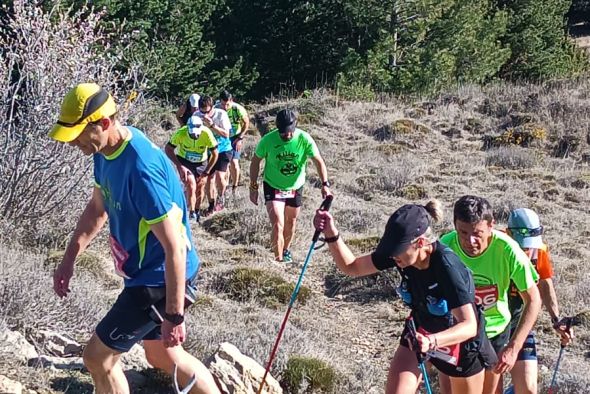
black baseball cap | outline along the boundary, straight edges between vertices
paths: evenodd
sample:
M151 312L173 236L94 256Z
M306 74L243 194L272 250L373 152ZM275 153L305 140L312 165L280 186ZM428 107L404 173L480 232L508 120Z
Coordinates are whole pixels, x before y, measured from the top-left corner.
M407 204L400 208L391 215L388 221L383 235L374 253L388 257L393 257L400 254L416 239L425 233L430 226L430 215L427 211L424 206L413 204Z
M278 129L279 133L283 134L289 132L293 132L295 129L297 121L297 117L293 111L289 109L283 109L277 113L275 124Z

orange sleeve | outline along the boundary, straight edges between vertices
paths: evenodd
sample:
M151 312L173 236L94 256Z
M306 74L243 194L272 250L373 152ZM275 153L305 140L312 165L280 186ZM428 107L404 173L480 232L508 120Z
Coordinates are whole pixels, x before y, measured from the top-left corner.
M549 253L547 247L538 249L537 266L537 270L541 279L548 279L552 278L554 274L552 265Z

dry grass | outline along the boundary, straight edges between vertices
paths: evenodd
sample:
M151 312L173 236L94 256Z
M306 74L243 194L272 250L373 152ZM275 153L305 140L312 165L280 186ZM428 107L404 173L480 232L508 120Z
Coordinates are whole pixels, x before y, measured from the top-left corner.
M289 105L302 113L302 126L314 136L327 163L335 197L332 211L342 235L356 253L369 253L381 235L389 214L404 203L436 197L443 202L446 216L438 228L441 232L452 228L452 203L463 194L485 195L492 203L499 228L504 226L510 209L528 207L537 210L546 229L545 240L550 246L556 272L555 283L563 315L578 313L590 303L586 282L590 252L587 247L590 234L590 167L582 158L590 153L590 81L575 81L556 84L512 86L498 83L484 89L467 85L440 97L407 101L394 99L371 103L343 102L321 91L299 100L276 102L255 109L270 125L277 110ZM397 345L407 311L395 297L396 273L387 272L367 278L349 279L338 272L325 248L315 251L303 281L311 295L306 304L296 302L272 371L281 380L291 356L316 359L333 368L340 378L329 391L336 393L382 393L389 359ZM264 207L250 204L245 187L226 208L192 229L203 264L199 282L202 298L190 311L188 349L202 359L208 358L222 341L231 341L243 352L264 365L284 314L281 304L261 302L260 290L266 288L261 274L294 284L299 274L299 266L287 267L271 263L270 228ZM113 297L104 294L104 283L96 280L100 271L81 270L74 284L74 296L63 302L51 295L50 267L43 267L44 257L26 253L11 245L1 247L0 307L2 319L12 327L29 329L52 327L86 337ZM584 328L578 330L575 344L568 349L560 368L560 383L563 392L583 393L590 381L580 372L590 367L587 355L590 333ZM315 169L310 165L298 229L292 249L296 261L302 262L308 252L313 229L310 222L321 201ZM542 313L536 328L540 338L541 386L547 387L559 344L551 330L547 312ZM257 136L247 137L242 164L243 183L248 183L247 171ZM148 134L159 141L165 141L171 130L156 130L167 123L156 117ZM238 282L231 297L228 292L238 272L258 273ZM48 377L36 386L52 388ZM22 368L20 375L27 382L26 370Z

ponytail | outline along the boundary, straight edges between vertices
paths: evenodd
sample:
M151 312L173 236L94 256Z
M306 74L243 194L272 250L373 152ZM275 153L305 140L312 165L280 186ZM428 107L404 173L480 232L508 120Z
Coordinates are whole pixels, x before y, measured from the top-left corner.
M440 222L443 218L443 212L441 204L438 200L434 199L431 200L427 202L427 203L424 207L431 217L433 222L436 223Z

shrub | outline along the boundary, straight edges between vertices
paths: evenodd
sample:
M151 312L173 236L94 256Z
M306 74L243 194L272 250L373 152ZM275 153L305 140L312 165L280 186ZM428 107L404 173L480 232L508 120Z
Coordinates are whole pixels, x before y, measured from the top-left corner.
M288 393L303 393L332 392L338 379L338 375L334 368L323 361L318 359L298 356L292 356L288 361L285 369L282 375L282 383Z
M486 166L496 166L508 169L528 169L533 167L537 164L538 160L534 153L525 149L516 147L502 147L488 151L486 157Z
M238 212L222 212L214 215L209 219L205 220L202 225L204 229L217 236L221 236L233 245L247 245L251 244L270 245L270 235L271 229L270 224L265 211L258 209L247 208Z
M356 238L350 239L346 241L349 246L358 249L362 253L370 252L375 249L381 238L377 236L370 236L372 237Z
M245 268L242 267L231 270L228 276L219 281L223 291L232 299L243 302L254 299L269 307L275 307L288 304L296 284L288 282L279 276L259 269ZM298 294L297 301L303 305L311 298L311 290L305 286L301 286Z
M48 128L55 122L61 101L67 91L77 83L85 81L95 81L105 87L122 103L125 96L122 89L135 89L139 82L131 77L136 70L132 67L126 72L117 71L118 54L105 54L111 40L115 38L104 35L98 26L101 16L84 7L70 14L57 8L47 13L29 1L19 0L13 2L13 12L3 20L0 30L0 122L0 145L2 149L0 156L0 218L14 224L35 239L43 235L36 231L39 217L43 217L45 222L63 223L72 217L72 213L83 206L84 200L76 190L83 186L90 190L89 161L78 152L64 144L55 143L47 137ZM121 113L123 118L131 108L127 105L123 105Z
M544 127L534 123L529 123L522 126L511 127L506 130L499 136L484 136L483 140L484 142L484 150L490 149L496 147L508 146L515 145L525 147L529 147L537 145L542 142L547 138L547 131Z
M404 187L395 194L408 200L414 200L412 201L423 199L427 197L427 190L423 186L411 184Z

